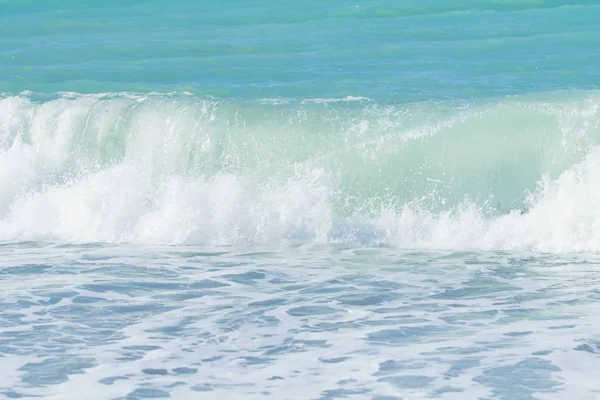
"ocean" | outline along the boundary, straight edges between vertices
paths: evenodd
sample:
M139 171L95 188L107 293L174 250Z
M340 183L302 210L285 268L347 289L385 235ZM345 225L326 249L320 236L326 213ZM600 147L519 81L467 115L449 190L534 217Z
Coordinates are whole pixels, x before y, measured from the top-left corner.
M600 2L584 0L473 0L270 2L263 0L98 0L0 0L0 398L13 399L451 399L599 399L600 384L595 375L600 365Z

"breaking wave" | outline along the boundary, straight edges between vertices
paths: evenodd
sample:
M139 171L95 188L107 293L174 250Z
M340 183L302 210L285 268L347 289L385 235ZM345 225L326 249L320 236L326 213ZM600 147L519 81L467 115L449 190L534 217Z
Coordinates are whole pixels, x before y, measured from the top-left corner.
M516 249L553 252L600 250L600 92L572 92L540 94L467 103L380 104L366 98L233 102L197 98L190 95L82 94L65 93L47 97L26 93L0 97L0 240L41 240L223 245L291 240L381 245L424 249Z

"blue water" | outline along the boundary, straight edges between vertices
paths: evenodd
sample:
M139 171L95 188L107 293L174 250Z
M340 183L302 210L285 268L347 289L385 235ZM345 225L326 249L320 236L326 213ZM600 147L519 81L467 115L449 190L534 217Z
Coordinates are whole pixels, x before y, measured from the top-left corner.
M600 326L598 318L600 215L600 4L593 1L374 1L364 4L338 1L282 3L259 1L0 1L0 398L91 399L193 398L360 399L596 399L600 389L594 374L600 365Z
M276 98L340 98L348 96L364 96L383 102L405 102L463 98L478 98L575 88L587 90L598 88L600 56L595 50L600 24L598 18L600 7L595 1L458 1L450 3L438 0L415 2L372 1L364 4L338 1L320 2L275 3L264 1L132 1L114 2L58 1L4 1L0 3L2 63L0 71L2 91L15 93L24 90L46 93L69 91L90 93L131 91L136 92L189 92L202 96L239 99Z

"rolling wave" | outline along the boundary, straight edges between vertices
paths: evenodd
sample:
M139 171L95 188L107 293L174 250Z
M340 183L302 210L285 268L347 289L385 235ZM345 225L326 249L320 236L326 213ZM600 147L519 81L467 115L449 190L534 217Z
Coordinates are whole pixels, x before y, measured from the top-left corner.
M382 104L363 98L233 102L198 98L190 95L137 94L115 93L89 95L66 93L45 97L29 93L0 97L0 240L47 240L219 245L294 240L441 249L522 249L542 251L600 250L599 172L600 152L600 92L589 92L549 93L472 102L429 102L398 105Z

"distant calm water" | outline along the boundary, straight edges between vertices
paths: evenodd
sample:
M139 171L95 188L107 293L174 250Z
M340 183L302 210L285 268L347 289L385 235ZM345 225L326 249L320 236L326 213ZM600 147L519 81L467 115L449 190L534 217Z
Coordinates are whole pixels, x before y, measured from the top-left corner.
M597 399L600 393L600 193L600 6L597 1L406 1L376 0L368 2L166 1L0 0L0 398L87 399L495 399Z

